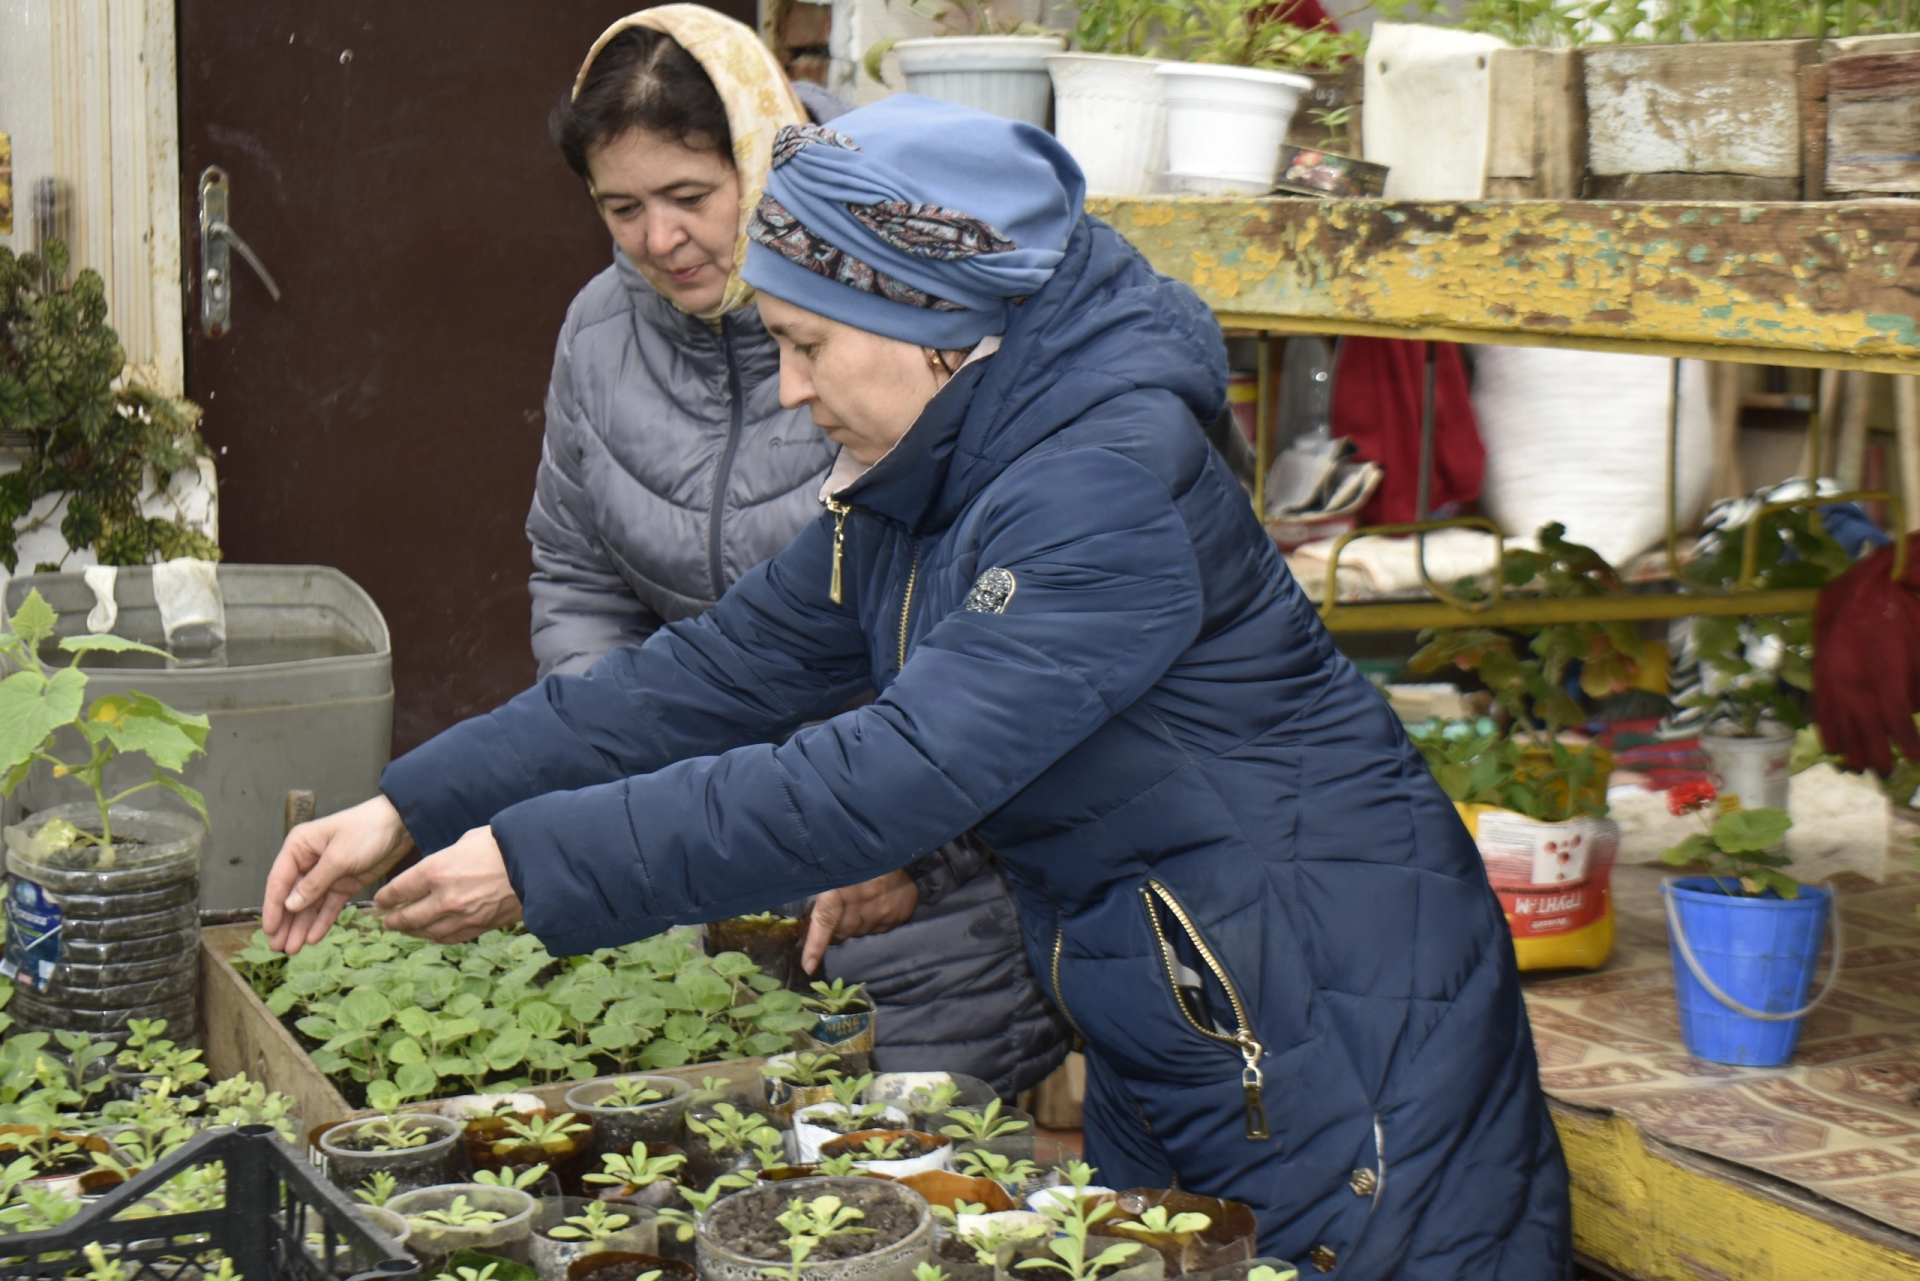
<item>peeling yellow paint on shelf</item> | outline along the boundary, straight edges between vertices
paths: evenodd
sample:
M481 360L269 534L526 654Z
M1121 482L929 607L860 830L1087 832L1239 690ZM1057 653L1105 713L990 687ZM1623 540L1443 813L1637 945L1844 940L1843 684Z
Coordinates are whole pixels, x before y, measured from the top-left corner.
M1153 197L1090 200L1087 206L1140 248L1159 270L1189 282L1216 311L1253 327L1359 332L1406 331L1484 342L1565 342L1568 346L1652 343L1674 354L1920 372L1920 203L1654 204L1619 202L1508 202L1428 203Z

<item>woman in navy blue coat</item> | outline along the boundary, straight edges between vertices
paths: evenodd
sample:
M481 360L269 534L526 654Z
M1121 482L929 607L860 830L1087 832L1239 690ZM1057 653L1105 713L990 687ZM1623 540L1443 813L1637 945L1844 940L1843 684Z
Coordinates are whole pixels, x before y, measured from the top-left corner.
M1221 333L1192 291L1156 275L1122 238L1082 212L1079 170L1050 137L1033 128L902 95L824 125L783 130L745 269L782 351L782 391L843 445L818 522L701 616L610 655L583 676L557 676L393 763L378 800L294 832L269 883L266 926L279 946L298 950L413 843L434 854L381 890L389 925L450 941L519 918L556 954L580 953L869 879L970 830L999 853L1019 896L1031 962L1088 1051L1088 1154L1109 1186L1176 1186L1252 1205L1263 1250L1342 1277L1549 1281L1571 1270L1566 1172L1541 1090L1507 931L1473 844L1386 705L1337 651L1198 427L1221 411L1226 379ZM770 743L871 684L878 700Z

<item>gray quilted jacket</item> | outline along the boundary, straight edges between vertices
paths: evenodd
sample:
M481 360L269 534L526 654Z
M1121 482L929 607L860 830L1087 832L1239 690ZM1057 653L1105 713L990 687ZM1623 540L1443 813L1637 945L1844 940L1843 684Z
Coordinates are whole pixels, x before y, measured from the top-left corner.
M752 308L727 315L716 330L666 303L616 249L613 263L576 296L560 334L547 403L544 447L527 532L532 545L532 644L540 675L581 672L618 646L639 643L663 624L701 614L746 571L785 548L803 526L820 515L819 489L836 451L804 411L778 405L778 349ZM916 917L892 932L835 946L825 966L829 974L867 982L878 1008L879 1070L948 1069L983 1077L1008 1096L1039 1082L1065 1055L1062 1035L1024 959L1013 900L990 854L959 841L908 867L922 893Z

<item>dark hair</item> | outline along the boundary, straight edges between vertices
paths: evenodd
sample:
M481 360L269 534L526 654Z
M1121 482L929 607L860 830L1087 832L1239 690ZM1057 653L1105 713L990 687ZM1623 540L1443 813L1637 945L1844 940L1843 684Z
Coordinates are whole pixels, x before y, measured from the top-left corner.
M662 32L635 26L622 31L606 44L592 62L577 97L554 113L551 131L570 168L583 179L588 178L588 151L636 128L673 139L694 150L714 153L732 163L732 140L724 103L704 69L678 42Z

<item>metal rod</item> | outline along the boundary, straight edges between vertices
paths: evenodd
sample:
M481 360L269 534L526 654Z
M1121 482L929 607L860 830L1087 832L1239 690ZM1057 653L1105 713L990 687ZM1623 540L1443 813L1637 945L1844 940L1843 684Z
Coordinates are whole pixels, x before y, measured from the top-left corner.
M1682 370L1682 362L1677 358L1672 361L1668 417L1666 515L1666 547L1668 575L1677 580L1680 574L1678 551L1677 511L1678 497L1678 440Z
M1815 609L1819 593L1815 588L1737 593L1727 596L1670 593L1580 598L1509 597L1484 609L1464 610L1436 601L1346 603L1321 610L1324 625L1332 632L1415 631L1431 628L1530 626L1575 622L1638 621L1687 617L1808 614Z
M1425 344L1420 421L1421 425L1420 451L1416 501L1416 525L1426 522L1429 516L1434 445L1437 345L1430 341ZM1426 566L1425 549L1426 529L1416 531L1416 568L1422 584L1438 598L1463 608L1466 604L1451 597L1434 583ZM1494 532L1497 549L1504 547L1501 533L1496 526ZM1496 567L1496 584L1504 578L1503 563Z
M1254 501L1256 517L1264 523L1266 519L1265 485L1272 460L1274 426L1272 420L1277 413L1272 352L1273 336L1265 332L1256 334L1257 354Z

